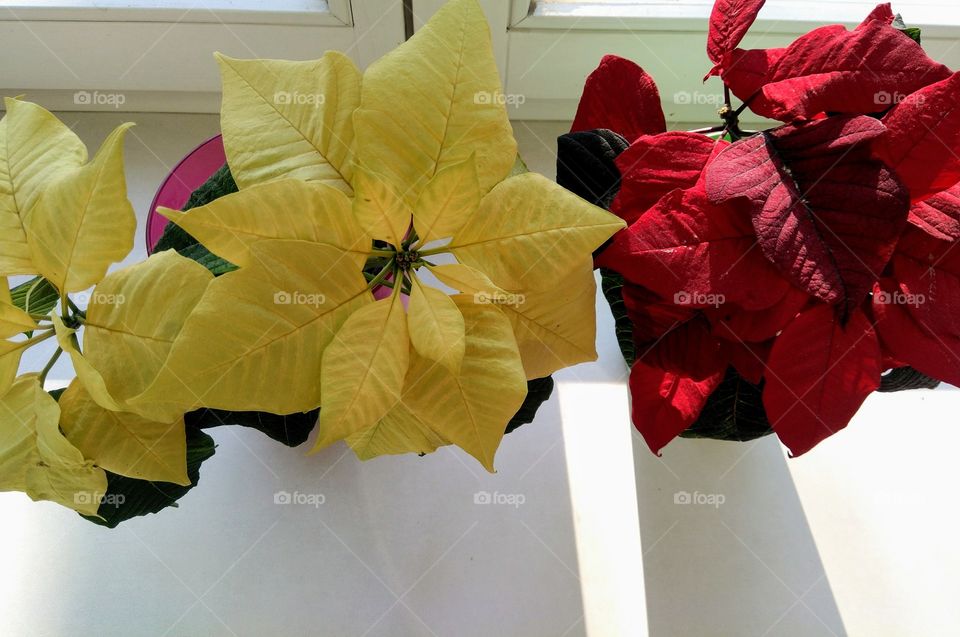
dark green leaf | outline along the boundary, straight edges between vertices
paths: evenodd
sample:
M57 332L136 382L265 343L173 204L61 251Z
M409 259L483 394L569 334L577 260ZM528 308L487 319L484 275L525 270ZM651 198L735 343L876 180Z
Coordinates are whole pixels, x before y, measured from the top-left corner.
M507 425L505 432L508 434L525 424L531 423L534 419L538 410L545 401L549 399L552 394L554 387L554 382L552 376L528 381L528 393L522 405L516 414Z
M203 429L226 425L236 425L256 429L272 439L290 447L296 447L305 442L317 423L319 415L319 409L310 412L285 416L258 412L233 412L210 409L201 409L186 414L185 419L188 425Z
M894 19L892 26L898 30L899 30L908 36L919 44L921 43L921 29L914 27L907 27L900 14L897 14Z
M199 472L201 464L215 454L215 444L212 438L197 428L187 426L187 471L191 484L188 486L134 479L107 472L108 487L98 512L100 518L89 516L81 516L98 525L114 528L120 523L129 519L158 512L168 507L176 507L179 500L198 484L200 477Z
M772 430L762 402L762 385L754 385L741 377L731 366L720 385L709 398L697 421L680 436L687 438L707 438L734 441L747 441L771 434Z
M622 275L614 271L601 268L601 287L605 297L610 306L615 322L615 329L619 347L628 366L632 366L635 360L636 350L632 335L632 324L628 315L622 295L622 289L624 281Z

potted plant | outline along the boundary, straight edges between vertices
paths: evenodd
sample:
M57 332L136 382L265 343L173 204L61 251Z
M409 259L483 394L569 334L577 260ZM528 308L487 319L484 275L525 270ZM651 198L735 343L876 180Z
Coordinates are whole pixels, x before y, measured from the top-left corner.
M29 241L21 265L0 274L39 274L35 286L51 286L60 305L41 325L72 358L79 378L60 397L58 431L55 400L41 390L42 377L23 376L3 397L4 405L35 414L84 475L63 475L56 493L95 492L94 502L75 508L108 524L159 508L158 502L130 507L131 479L190 487L200 463L213 452L200 428L221 423L252 424L294 445L317 425L315 451L342 439L362 458L410 452L423 454L456 444L493 472L495 454L506 429L527 420L549 393L554 370L595 358L595 283L591 253L625 225L623 221L523 167L503 102L487 22L476 0L451 0L416 36L361 73L345 55L331 51L316 61L239 60L217 55L224 81L222 131L228 164L195 193L186 211L161 210L173 223L145 263L104 276L107 266L126 254L134 227L116 151L109 171L96 164L81 176L101 180L93 191L123 202L82 217L74 226L58 226L38 212L45 205L79 206L88 192L54 179L33 208L28 200L20 214ZM4 477L31 464L54 443L21 453L18 438L0 448ZM49 131L24 131L11 112L5 121L28 149ZM73 306L67 294L99 282L88 310ZM71 500L31 488L21 480L1 485L72 506ZM71 258L60 240L82 240L92 264ZM32 330L35 306L23 302L14 331ZM306 426L300 436L278 436L289 417ZM164 507L183 493L164 491ZM46 269L42 257L61 265ZM105 469L117 476L108 486Z
M630 381L634 423L655 453L677 436L746 440L775 432L793 455L800 455L845 426L871 392L935 386L939 380L960 383L960 330L954 309L960 297L957 260L960 127L960 77L922 52L919 30L909 28L883 3L852 31L840 25L817 28L784 48L751 50L737 48L765 2L718 0L711 16L706 52L724 86L719 125L696 131L667 131L655 82L633 62L608 55L587 81L572 133L560 139L559 182L590 200L606 206L630 224L597 257L625 356L632 365ZM783 124L763 131L742 130L738 117L747 109Z

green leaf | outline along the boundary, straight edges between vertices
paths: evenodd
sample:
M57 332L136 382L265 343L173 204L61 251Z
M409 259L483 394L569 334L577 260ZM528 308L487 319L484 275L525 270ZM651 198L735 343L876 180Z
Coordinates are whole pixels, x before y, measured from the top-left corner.
M554 389L554 382L552 377L549 376L544 378L534 379L527 382L528 390L526 398L514 417L509 422L506 427L505 433L508 434L514 431L522 425L532 423L539 409L550 397Z
M13 304L20 309L36 315L48 315L56 305L59 299L58 290L48 281L39 277L34 278L14 287L10 292Z
M120 523L133 518L159 512L168 507L176 507L178 501L197 485L200 479L199 473L201 464L215 454L215 444L212 438L195 427L187 427L187 474L191 484L184 486L162 482L154 482L129 478L107 472L107 489L98 511L100 517L82 516L93 523L113 529Z
M628 366L632 366L635 360L636 353L632 335L632 324L627 312L622 295L622 289L624 282L623 276L614 271L601 268L601 285L603 293L610 306L615 322L615 328L618 345Z
M907 27L900 14L897 14L892 24L893 28L899 30L919 44L921 44L921 29L916 27Z
M755 385L742 378L731 366L719 387L711 395L696 422L680 435L685 438L706 438L733 441L749 441L772 433L772 429L767 417L762 400L762 385Z
M211 409L201 409L186 414L185 418L188 428L192 426L200 429L204 429L227 425L235 425L254 429L289 447L297 447L305 442L318 422L319 409L304 413L298 413L287 415L279 415L257 412L235 412Z

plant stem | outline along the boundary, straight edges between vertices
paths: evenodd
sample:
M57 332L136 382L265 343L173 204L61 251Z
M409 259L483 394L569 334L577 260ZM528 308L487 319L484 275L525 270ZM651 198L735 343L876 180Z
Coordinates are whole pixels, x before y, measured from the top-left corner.
M391 258L385 267L369 282L368 287L369 289L373 289L382 283L395 269L395 259Z
M373 256L386 257L391 258L392 261L396 254L395 251L375 249L372 249L369 254Z
M76 314L84 315L85 317L85 312L81 310L78 306L76 306L72 300L67 295L66 299L68 304L72 311Z
M39 378L39 383L42 387L49 372L52 368L63 352L62 348L58 347L54 353L41 372Z
M421 257L434 255L446 253L450 251L448 246L444 246L440 247L427 250L419 251L417 252Z
M42 277L37 277L30 287L27 291L24 302L25 311L29 313L30 305L30 301L33 293L36 289L39 284L43 281Z

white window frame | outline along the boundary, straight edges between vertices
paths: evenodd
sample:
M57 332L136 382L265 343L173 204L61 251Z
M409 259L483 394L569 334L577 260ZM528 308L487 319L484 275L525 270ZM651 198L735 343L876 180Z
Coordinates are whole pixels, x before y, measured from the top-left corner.
M123 94L123 111L218 112L220 77L212 52L217 51L239 58L315 59L328 50L346 51L362 69L404 41L403 12L401 0L326 0L326 10L302 11L257 11L226 9L203 10L166 7L123 6L122 0L110 0L105 8L96 0L23 0L22 5L11 7L12 2L0 3L0 57L6 61L0 68L0 92L5 95L27 94L28 98L58 110L112 110L117 99L100 104L76 103L77 92Z
M657 82L668 120L680 126L717 120L715 102L720 99L721 83L715 78L703 84L700 80L710 67L704 51L711 0L679 0L586 10L585 6L572 1L565 6L537 6L532 12L530 0L511 0L505 50L497 53L505 62L502 68L506 93L524 98L512 117L531 120L573 120L585 78L608 52L631 59L646 69ZM812 28L833 23L857 24L877 3L873 0L847 5L826 0L770 0L765 6L762 15L744 41L744 47L759 48L783 46ZM922 28L924 48L934 58L953 68L960 68L960 48L954 45L960 34L960 11L945 15L943 7L932 2L925 6L909 6L908 23ZM748 112L743 117L748 123L761 121ZM811 22L810 16L831 15Z

